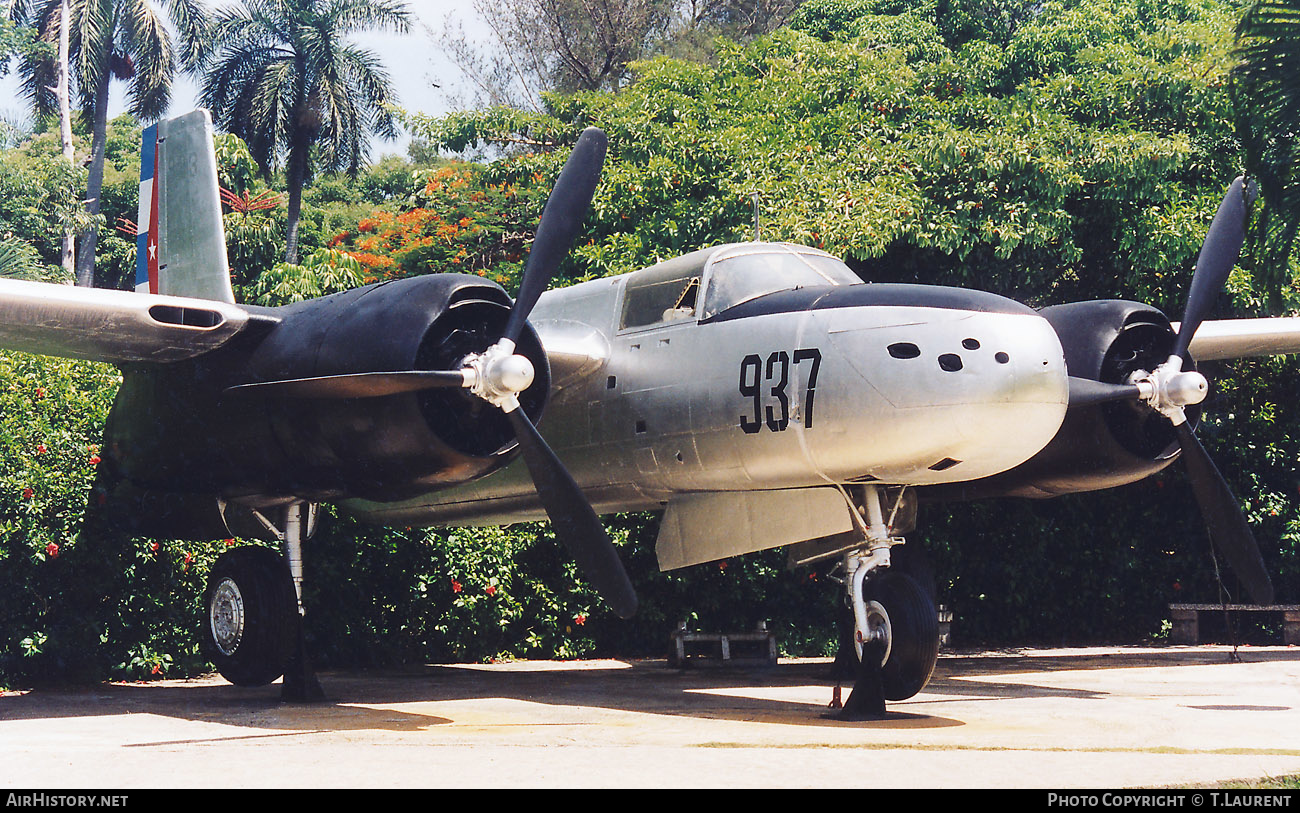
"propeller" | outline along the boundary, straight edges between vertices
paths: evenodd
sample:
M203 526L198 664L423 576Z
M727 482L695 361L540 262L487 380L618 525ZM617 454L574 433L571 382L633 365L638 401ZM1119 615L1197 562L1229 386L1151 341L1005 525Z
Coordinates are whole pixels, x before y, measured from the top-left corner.
M225 392L231 395L262 395L292 398L327 398L342 399L376 397L441 388L463 388L467 377L462 371L439 371L413 370L392 372L373 372L314 377L245 384L228 388Z
M1244 178L1239 176L1232 183L1217 211L1200 251L1173 353L1185 362L1191 361L1187 351L1193 337L1225 283L1238 257L1244 242L1248 208L1255 195L1254 184L1247 186Z
M466 357L460 370L368 372L245 384L228 389L226 393L293 398L354 398L375 397L440 388L464 388L505 412L545 510L558 538L617 616L628 619L636 612L638 600L615 548L589 501L521 408L517 397L533 383L535 369L526 357L514 352L530 313L575 239L598 183L607 149L607 138L601 130L590 127L581 134L545 204L516 298L501 337L483 352Z
M1068 402L1070 407L1085 406L1124 400L1141 400L1142 396L1139 386L1130 384L1112 384L1082 377L1068 376L1069 391Z
M1271 604L1275 594L1257 545L1238 502L1216 466L1186 421L1184 407L1201 402L1208 393L1208 382L1199 372L1182 370L1191 360L1187 350L1234 266L1244 242L1247 213L1256 191L1239 176L1231 185L1217 211L1198 256L1184 314L1170 357L1151 372L1136 372L1128 384L1112 384L1073 377L1069 378L1070 406L1088 405L1125 400L1143 401L1170 420L1174 426L1191 485L1214 548L1224 556L1252 598L1259 604Z

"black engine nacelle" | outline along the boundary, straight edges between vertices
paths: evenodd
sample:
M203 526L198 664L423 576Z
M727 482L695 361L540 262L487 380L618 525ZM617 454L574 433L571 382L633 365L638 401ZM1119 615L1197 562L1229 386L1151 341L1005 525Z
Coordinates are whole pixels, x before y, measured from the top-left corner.
M289 497L319 500L359 497L375 500L403 499L485 475L508 462L516 443L509 423L500 410L462 389L441 389L371 398L337 399L226 395L224 390L238 384L377 371L458 370L465 356L483 351L501 336L510 313L511 300L500 287L475 276L436 274L377 284L314 300L257 312L266 327L246 331L221 350L190 362L127 372L107 435L116 464L135 488L172 493L205 494L245 503ZM549 393L549 368L536 333L526 328L515 350L534 363L535 383L519 397L523 410L534 422L539 419Z
M1141 402L1121 401L1069 409L1054 439L1030 460L1008 471L977 481L925 488L925 497L945 500L1011 496L1039 498L1110 488L1140 480L1167 467L1178 456L1179 448L1171 422ZM1138 369L1150 371L1169 358L1176 336L1166 315L1148 305L1120 300L1098 300L1047 307L1039 312L1056 330L1064 350L1069 375L1113 384L1126 383L1130 373ZM1197 410L1188 408L1188 420L1195 420Z

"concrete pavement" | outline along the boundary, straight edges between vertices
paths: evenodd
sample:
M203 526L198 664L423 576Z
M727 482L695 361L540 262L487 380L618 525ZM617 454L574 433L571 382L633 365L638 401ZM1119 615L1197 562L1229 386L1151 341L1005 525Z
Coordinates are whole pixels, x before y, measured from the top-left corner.
M848 723L825 717L832 690L825 660L784 661L770 668L707 666L678 671L659 661L526 662L412 667L382 673L326 672L320 676L330 701L315 705L280 705L277 687L239 689L215 677L0 695L0 781L9 787L52 789L335 787L700 787L1111 788L1206 784L1300 773L1300 647L1242 647L1234 664L1227 647L1053 649L943 654L928 689L908 701L890 704L886 720Z

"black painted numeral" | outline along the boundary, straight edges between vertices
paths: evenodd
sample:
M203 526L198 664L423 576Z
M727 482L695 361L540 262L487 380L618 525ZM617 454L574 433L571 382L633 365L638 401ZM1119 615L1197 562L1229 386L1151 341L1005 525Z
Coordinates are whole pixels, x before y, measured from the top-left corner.
M753 406L753 418L748 417L742 414L739 425L746 434L758 433L762 429L761 414L761 392L760 379L762 368L762 363L760 357L754 353L745 357L741 364L739 390L741 395L748 398L752 398Z
M813 425L813 402L818 374L821 362L821 354L819 350L814 348L796 350L793 357L793 361L796 366L805 361L811 361L811 366L805 387L805 402L803 418L804 429L811 429Z
M797 368L804 362L812 362L807 368L802 422L805 429L812 427L813 403L821 359L820 349L812 348L796 349L792 355L784 350L770 352L764 364L759 354L749 354L740 362L739 391L741 396L751 401L750 413L740 415L740 427L746 434L757 434L765 426L772 432L786 431L790 422L790 399L788 391L791 381L791 366ZM768 382L767 401L764 405L763 381Z
M770 431L784 431L789 425L789 399L785 391L789 381L790 355L784 351L776 351L769 355L766 366L766 377L768 381L774 381L774 367L779 365L780 381L771 387L771 394L778 402L780 409L780 419L776 418L773 407L769 405L766 409L766 424Z

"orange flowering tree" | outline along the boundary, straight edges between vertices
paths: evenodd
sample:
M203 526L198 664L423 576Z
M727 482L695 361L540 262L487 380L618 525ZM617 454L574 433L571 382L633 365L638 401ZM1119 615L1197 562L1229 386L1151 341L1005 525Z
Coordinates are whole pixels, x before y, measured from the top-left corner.
M437 272L457 272L484 276L512 290L517 285L548 187L532 172L521 172L522 163L505 160L500 167L454 162L430 171L408 200L404 210L377 209L359 221L355 228L338 234L329 241L329 246L346 251L360 263L366 282Z

